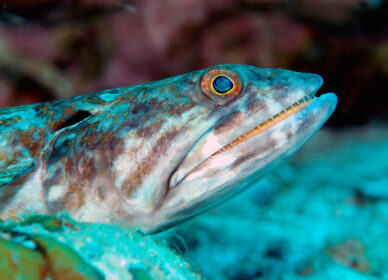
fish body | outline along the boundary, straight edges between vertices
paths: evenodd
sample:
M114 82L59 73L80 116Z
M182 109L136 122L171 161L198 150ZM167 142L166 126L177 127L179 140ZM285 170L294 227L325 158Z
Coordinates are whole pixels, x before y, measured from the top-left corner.
M72 98L45 103L0 109L0 218L15 217L22 214L54 214L66 210L76 219L83 221L109 223L114 221L140 227L147 232L159 231L187 219L236 194L254 183L268 171L296 151L319 129L332 113L336 105L336 96L331 93L314 98L314 94L322 84L322 79L317 75L278 69L264 69L246 65L218 65L209 68L146 84L102 91Z

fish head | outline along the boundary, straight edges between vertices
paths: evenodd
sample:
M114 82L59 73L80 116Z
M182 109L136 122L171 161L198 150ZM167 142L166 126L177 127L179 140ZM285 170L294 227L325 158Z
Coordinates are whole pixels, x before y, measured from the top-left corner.
M201 101L198 114L202 114L200 122L193 117L194 122L188 129L190 136L186 135L182 141L187 141L191 144L180 150L182 160L173 164L174 168L167 183L168 189L154 216L155 223L150 226L151 231L167 228L191 217L235 195L254 183L267 172L299 149L324 123L334 111L337 101L336 95L330 93L314 97L323 82L322 78L318 75L279 69L265 69L244 65L219 65L191 74L196 77L195 87L187 94ZM175 146L180 147L178 142Z

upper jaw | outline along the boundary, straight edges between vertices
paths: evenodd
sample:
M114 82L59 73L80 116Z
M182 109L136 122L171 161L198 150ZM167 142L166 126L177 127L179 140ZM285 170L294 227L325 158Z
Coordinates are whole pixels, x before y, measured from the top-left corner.
M311 74L302 74L309 78L304 81L303 87L293 92L288 94L286 98L276 100L276 93L273 98L269 98L267 102L267 112L259 111L252 113L246 110L249 106L247 103L243 110L241 110L232 116L237 119L241 118L234 123L229 121L231 117L227 118L222 121L221 126L225 123L230 122L231 126L227 132L222 135L216 135L216 128L205 133L193 146L187 154L185 158L179 165L176 170L172 175L169 182L169 189L173 188L184 180L186 176L202 163L215 154L222 152L226 149L230 149L239 144L241 139L249 133L249 138L267 129L291 115L304 107L314 100L314 96L323 83L322 79L319 75ZM250 133L256 129L256 133Z

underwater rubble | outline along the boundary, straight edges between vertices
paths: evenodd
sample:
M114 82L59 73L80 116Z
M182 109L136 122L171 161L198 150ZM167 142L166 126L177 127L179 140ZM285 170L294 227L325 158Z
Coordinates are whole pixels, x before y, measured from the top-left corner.
M0 279L12 280L16 279L43 280L47 279L64 280L75 280L124 279L142 280L165 279L202 279L198 273L194 272L190 265L161 242L156 242L135 229L124 229L117 225L110 225L86 223L78 223L63 214L57 217L49 216L33 216L24 218L17 222L13 221L3 222L0 226Z
M185 255L188 260L201 267L208 279L323 279L328 280L333 279L388 279L388 264L387 260L388 246L388 126L376 125L350 129L342 131L332 130L321 130L295 155L286 163L279 166L273 172L247 191L225 204L171 230L158 236L162 239L169 239L170 246Z

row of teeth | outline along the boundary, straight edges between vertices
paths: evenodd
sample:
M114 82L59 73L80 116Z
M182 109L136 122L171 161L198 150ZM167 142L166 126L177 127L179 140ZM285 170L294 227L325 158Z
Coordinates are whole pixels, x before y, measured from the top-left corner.
M263 122L259 125L250 130L244 134L236 138L226 145L211 155L212 156L219 154L235 146L236 146L254 136L268 129L293 114L297 112L304 107L314 99L314 96L306 96L295 103L277 114Z

